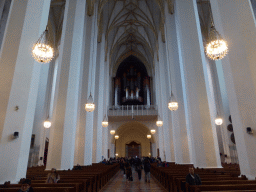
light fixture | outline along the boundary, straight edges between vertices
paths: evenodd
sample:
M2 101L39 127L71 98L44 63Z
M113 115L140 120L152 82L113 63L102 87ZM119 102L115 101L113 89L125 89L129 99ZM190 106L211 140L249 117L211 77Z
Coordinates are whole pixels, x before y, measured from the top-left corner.
M224 58L228 51L228 47L226 42L221 36L215 28L213 25L210 30L208 40L208 44L206 46L206 54L210 59L214 60L218 60Z
M108 121L106 116L105 116L102 122L102 126L104 127L108 127Z
M151 135L147 135L147 138L150 139L151 139Z
M44 127L46 128L50 128L51 126L51 122L49 120L45 120L47 121L44 121Z
M93 99L91 95L91 94L90 92L90 96L89 96L86 104L85 105L85 110L88 112L90 112L94 111L95 107L95 104L93 103Z
M52 46L50 44L49 38L49 34L48 29L46 29L34 45L32 49L32 54L35 60L40 63L49 63L52 59L54 56L54 50Z
M160 120L159 116L157 122L156 120L156 125L159 127L163 126L163 122L164 121Z
M217 118L215 120L215 124L218 125L222 125L223 121L221 117L217 116Z
M168 104L168 108L172 111L176 111L178 108L178 103L175 98L172 92L171 91L171 95L170 100Z
M208 2L208 7L210 16L211 26L211 27L208 34L208 42L205 48L206 55L211 59L214 60L218 60L224 58L228 51L228 47L226 42L221 36L216 29L214 25L214 22L212 16L212 12L210 4L210 2Z
M152 129L150 130L151 134L155 134L156 130L154 129Z
M111 130L110 133L112 135L116 134L115 133L115 130Z
M119 139L119 136L117 135L115 135L115 139Z
M117 152L115 155L118 156Z

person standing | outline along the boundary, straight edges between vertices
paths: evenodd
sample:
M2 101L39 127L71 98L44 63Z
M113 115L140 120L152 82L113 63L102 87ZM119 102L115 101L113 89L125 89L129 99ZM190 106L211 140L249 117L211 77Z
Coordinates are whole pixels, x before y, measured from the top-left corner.
M144 162L144 166L145 178L145 182L151 183L150 182L150 170L151 166L149 160L150 159L145 159Z
M137 157L136 166L136 172L137 170L139 180L141 180L141 176L142 164L140 159L138 158Z

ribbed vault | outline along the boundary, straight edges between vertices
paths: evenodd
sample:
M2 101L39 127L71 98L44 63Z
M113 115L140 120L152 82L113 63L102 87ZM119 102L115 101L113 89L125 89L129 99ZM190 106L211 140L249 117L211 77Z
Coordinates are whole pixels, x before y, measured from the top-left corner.
M164 31L163 27L164 23L163 10L163 0L115 0L117 1L109 0L100 0L98 6L98 24L99 28L98 41L100 42L103 34L105 36L106 44L106 59L109 59L111 75L114 75L116 70L121 62L128 56L133 55L140 59L147 67L149 74L152 74L154 61L154 53L158 52L159 33L164 42Z

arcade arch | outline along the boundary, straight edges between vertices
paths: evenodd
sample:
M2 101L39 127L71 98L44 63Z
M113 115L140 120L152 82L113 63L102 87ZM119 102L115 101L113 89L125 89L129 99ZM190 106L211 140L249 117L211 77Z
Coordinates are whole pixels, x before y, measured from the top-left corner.
M149 156L151 152L150 147L150 141L152 145L155 145L156 141L157 133L156 135L152 135L151 140L147 139L147 134L150 134L150 130L149 126L145 125L147 124L149 125L147 122L143 123L135 121L131 121L133 122L127 122L123 124L120 125L116 130L116 135L119 135L119 139L115 140L113 136L112 139L112 143L115 144L116 149L116 153L117 153L119 157L125 157L127 153L126 149L126 145L132 142L135 142L141 145L141 155L144 156ZM154 148L156 147L151 148L153 149ZM155 153L153 150L153 153Z

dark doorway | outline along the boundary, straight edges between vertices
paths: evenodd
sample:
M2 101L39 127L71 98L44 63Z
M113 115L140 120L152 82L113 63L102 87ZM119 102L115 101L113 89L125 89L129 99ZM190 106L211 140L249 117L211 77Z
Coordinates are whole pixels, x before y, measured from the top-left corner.
M45 146L44 157L44 161L43 162L45 167L47 162L48 151L49 141L47 140L45 142Z
M130 142L132 143L126 144L126 157L134 157L138 156L136 157L141 157L141 145L137 143L134 141Z

